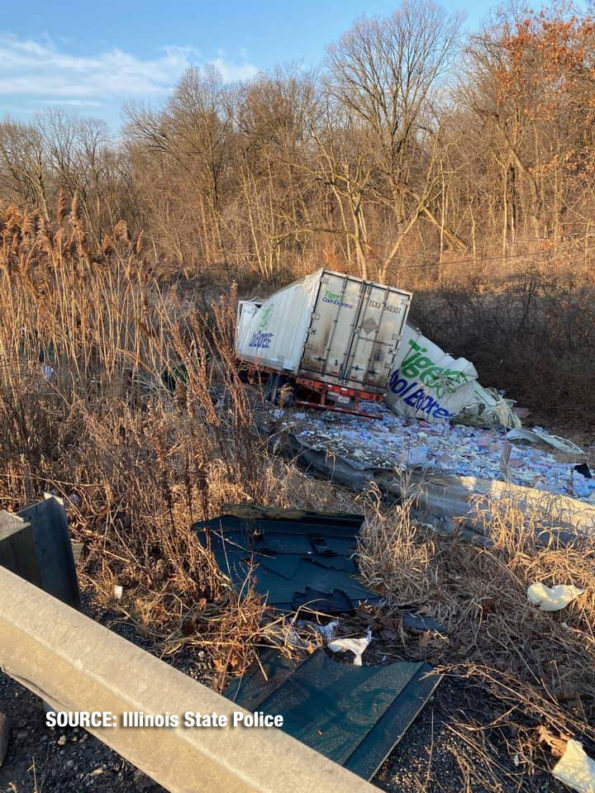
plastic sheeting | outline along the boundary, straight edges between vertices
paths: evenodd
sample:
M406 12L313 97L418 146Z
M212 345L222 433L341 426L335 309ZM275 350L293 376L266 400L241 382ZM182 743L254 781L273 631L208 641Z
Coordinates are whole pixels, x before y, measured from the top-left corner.
M421 418L427 421L446 420L456 418L468 424L480 426L502 426L511 428L520 426L520 420L513 414L511 402L504 399L496 390L483 388L477 380L478 374L473 364L465 358L455 359L426 337L418 330L407 324L403 331L395 359L396 367L391 375L385 401L393 411L404 417Z

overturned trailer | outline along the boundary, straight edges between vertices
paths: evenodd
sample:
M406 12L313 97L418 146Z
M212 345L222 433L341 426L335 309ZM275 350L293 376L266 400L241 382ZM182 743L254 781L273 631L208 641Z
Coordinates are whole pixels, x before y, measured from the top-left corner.
M359 412L359 399L380 401L383 397L394 365L397 349L407 317L412 294L397 288L367 281L353 276L322 269L276 292L264 301L239 301L237 318L236 349L237 358L248 370L269 373L269 396L273 399L282 387L299 404L328 408L345 412Z

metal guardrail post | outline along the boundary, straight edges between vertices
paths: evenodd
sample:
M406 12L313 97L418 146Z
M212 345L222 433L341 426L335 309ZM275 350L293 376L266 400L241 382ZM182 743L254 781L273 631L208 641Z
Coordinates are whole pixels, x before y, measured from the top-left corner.
M0 565L8 569L74 608L80 608L80 598L77 577L66 512L61 501L55 497L49 496L42 501L20 511L16 514L0 511Z
M247 713L226 699L0 566L0 668L50 704L57 711L109 712L119 718L122 713L135 711L153 715L194 713L226 715L231 722L234 712ZM208 728L127 728L116 726L89 728L92 733L172 793L190 793L194 791L285 793L372 793L376 788L277 729L232 727Z

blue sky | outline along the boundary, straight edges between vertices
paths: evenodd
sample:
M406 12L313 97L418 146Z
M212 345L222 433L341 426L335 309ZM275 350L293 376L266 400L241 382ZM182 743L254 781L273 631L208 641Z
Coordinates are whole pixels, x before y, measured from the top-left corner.
M398 4L393 0L315 0L242 2L235 0L190 3L185 0L132 2L108 0L70 2L41 0L9 0L0 17L0 118L6 114L25 121L44 108L57 106L106 120L114 133L122 122L121 106L131 100L156 105L162 103L188 64L214 64L227 82L248 78L279 63L300 62L307 68L320 64L327 44L338 38L361 15L389 14ZM466 15L465 29L476 30L493 6L491 0L454 0L442 4L450 11L463 11Z

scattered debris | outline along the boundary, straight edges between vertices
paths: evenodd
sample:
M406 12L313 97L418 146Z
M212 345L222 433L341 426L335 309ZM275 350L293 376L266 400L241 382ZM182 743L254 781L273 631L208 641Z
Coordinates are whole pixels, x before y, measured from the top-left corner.
M249 711L257 710L267 714L284 714L283 731L360 776L369 780L406 732L441 680L441 675L431 674L432 666L417 662L401 662L378 667L362 666L338 663L319 649L300 663L281 658L274 650L262 651L259 659L242 679L232 681L224 695Z
M321 636L324 640L328 642L332 640L339 623L336 619L324 625L320 625L315 623L304 621L300 621L299 625L309 627Z
M574 740L568 740L565 752L552 771L554 777L580 793L595 793L595 761L586 754L581 744Z
M301 663L284 658L271 648L261 651L259 659L242 678L232 681L224 695L247 709L268 714L284 714L284 731L361 776L370 778L407 729L442 677L428 674L433 668L423 663L399 663L378 667L363 666L361 657L373 638L369 628L365 637L333 639L339 621L333 620L323 625L310 623L313 630L325 639L331 652L353 652L354 664L340 664L312 646L307 649L310 654ZM356 548L356 536L363 520L363 516L306 513L278 515L259 507L239 507L228 514L196 526L201 542L212 550L221 568L228 573L238 590L244 591L247 578L267 599L268 605L284 610L307 610L324 615L354 611L356 603L381 599L361 586L353 577L357 570L352 558Z
M123 586L119 585L114 585L113 589L113 593L114 597L118 601L122 599L123 593Z
M565 453L583 456L585 453L578 445L567 439L561 438L548 432L544 428L536 427L532 429L522 428L516 428L509 431L506 435L507 439L520 441L525 440L532 443L544 443L553 447Z
M576 461L561 460L559 451L511 442L504 428L498 427L488 429L444 422L429 423L423 420L400 417L383 405L362 401L362 409L377 417L375 422L360 416L310 412L306 420L297 420L288 409L280 421L282 428L289 428L299 444L316 451L323 451L338 460L345 460L355 469L375 468L392 472L396 469L401 472L420 470L431 474L475 477L490 481L509 481L514 484L595 503L595 478L590 479L575 470ZM508 447L510 453L503 468L503 454Z
M50 365L45 363L41 363L40 371L44 379L48 382L55 378L56 372Z
M430 617L423 616L407 613L403 615L402 623L404 628L414 633L422 633L431 632L446 635L447 631L446 626Z
M328 643L328 649L335 653L341 653L349 651L354 654L354 660L353 662L355 666L362 666L362 655L372 640L371 632L368 628L367 636L359 638L342 638L336 639Z
M558 611L564 608L573 600L585 591L572 585L559 585L549 588L540 582L536 582L528 587L527 594L529 601L544 611Z

